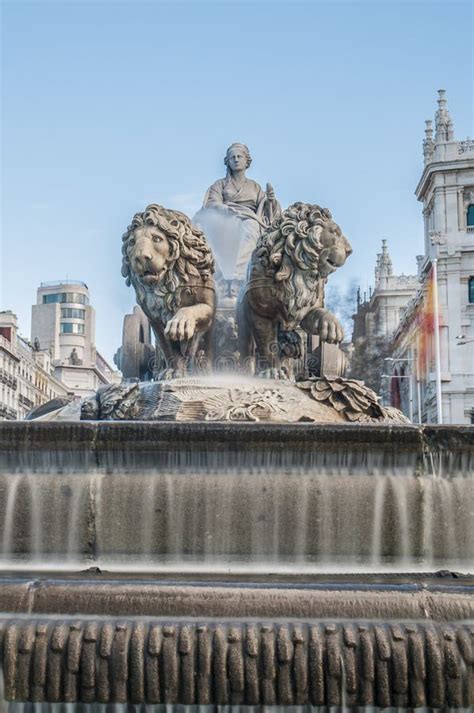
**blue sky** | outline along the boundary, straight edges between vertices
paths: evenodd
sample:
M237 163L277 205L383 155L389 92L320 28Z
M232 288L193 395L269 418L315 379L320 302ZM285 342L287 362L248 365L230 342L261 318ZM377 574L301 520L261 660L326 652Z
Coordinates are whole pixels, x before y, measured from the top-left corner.
M211 182L224 175L223 158L227 146L236 140L248 144L254 160L248 175L262 184L270 180L283 207L300 199L329 207L354 247L354 254L333 280L343 290L357 279L364 289L372 280L374 261L382 238L387 238L396 271L415 272L415 254L422 252L422 215L413 191L421 174L424 120L435 116L437 89L445 87L457 139L473 133L473 4L465 1L294 2L262 0L234 2L44 1L2 1L2 252L0 305L18 313L22 334L30 335L30 309L40 282L67 277L82 279L89 285L97 316L97 346L109 360L121 341L122 318L135 301L120 275L121 235L133 214L152 201L193 214Z

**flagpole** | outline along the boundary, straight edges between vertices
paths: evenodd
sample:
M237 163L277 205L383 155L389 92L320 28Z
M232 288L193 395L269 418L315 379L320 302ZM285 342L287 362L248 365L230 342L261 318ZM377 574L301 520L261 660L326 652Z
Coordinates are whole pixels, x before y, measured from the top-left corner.
M442 407L441 374L440 338L439 319L438 290L438 281L437 258L432 259L433 271L433 297L434 325L435 347L436 390L437 404L437 420L438 424L443 424Z

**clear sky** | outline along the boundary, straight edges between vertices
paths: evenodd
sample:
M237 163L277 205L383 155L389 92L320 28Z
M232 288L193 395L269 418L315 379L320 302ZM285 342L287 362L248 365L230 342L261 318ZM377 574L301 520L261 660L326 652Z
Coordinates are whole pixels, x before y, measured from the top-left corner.
M97 314L97 346L109 360L121 341L122 317L134 304L132 288L127 288L120 274L121 235L133 214L153 201L194 215L209 184L224 174L223 157L228 144L238 140L248 145L254 160L248 175L263 185L270 180L283 207L298 199L329 207L353 245L354 254L333 280L343 290L357 279L364 289L372 280L374 263L381 239L387 237L396 272L415 272L415 254L422 252L422 214L413 192L421 174L424 120L435 116L437 89L445 87L457 139L473 133L473 3L466 1L291 2L283 0L148 2L120 0L26 2L2 0L2 252L0 305L18 313L21 333L29 337L31 308L40 281L77 277L88 284Z

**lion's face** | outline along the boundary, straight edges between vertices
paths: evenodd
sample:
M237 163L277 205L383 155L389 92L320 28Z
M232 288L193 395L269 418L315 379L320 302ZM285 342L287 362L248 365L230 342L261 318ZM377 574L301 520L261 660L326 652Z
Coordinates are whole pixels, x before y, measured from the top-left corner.
M153 287L162 280L169 268L169 263L172 258L172 250L168 239L165 233L156 226L147 224L146 225L136 228L129 239L127 253L131 268L135 274L138 281L147 287Z
M305 282L309 291L314 290L314 283L321 278L325 278L344 264L352 249L338 224L333 221L330 211L315 204L308 204L297 202L283 212L260 238L255 251L256 258L260 260L263 267L273 272L276 282L286 283L294 278L301 284L296 290L300 291Z
M320 240L323 247L319 255L319 259L318 272L321 277L326 277L333 272L344 265L347 258L352 252L352 248L337 224L331 220L326 222L321 233Z

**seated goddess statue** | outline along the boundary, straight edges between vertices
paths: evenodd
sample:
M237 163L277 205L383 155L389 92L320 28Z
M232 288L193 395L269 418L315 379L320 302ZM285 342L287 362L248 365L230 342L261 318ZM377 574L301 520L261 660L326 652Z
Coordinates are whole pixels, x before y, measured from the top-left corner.
M218 180L207 190L203 203L203 207L192 219L204 232L214 250L219 268L225 278L245 279L248 261L259 237L273 220L281 214L281 207L276 199L272 186L268 183L264 192L258 183L246 177L245 173L252 160L247 146L236 142L228 148L224 161L227 169L226 177Z

